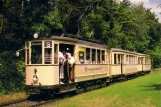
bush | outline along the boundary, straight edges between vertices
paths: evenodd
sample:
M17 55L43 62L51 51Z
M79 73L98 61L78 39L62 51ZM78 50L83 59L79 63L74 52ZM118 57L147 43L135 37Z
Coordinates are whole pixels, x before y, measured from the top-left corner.
M1 62L0 71L0 88L6 92L4 93L8 93L10 92L23 90L25 85L24 84L24 80L25 74L24 72L25 64L23 59L20 59L16 58L15 53L16 52L2 52L0 55L0 64Z
M154 69L157 68L161 68L161 57L159 56L153 56L153 60L152 58L153 62L152 60L152 66Z

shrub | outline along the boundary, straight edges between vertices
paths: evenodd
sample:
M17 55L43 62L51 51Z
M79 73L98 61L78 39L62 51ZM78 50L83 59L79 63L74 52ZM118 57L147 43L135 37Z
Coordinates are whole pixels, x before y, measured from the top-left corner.
M1 64L0 69L0 88L2 88L5 92L6 93L7 93L15 91L19 91L24 89L24 77L25 73L24 72L25 64L23 59L16 58L15 53L16 52L2 52L0 55L0 60Z

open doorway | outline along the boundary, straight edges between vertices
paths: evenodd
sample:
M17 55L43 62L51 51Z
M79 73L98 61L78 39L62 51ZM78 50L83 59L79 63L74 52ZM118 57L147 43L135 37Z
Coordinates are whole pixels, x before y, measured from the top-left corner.
M60 75L60 81L61 85L63 83L67 84L65 83L68 83L74 82L74 65L73 63L71 67L70 60L72 58L74 58L74 49L75 45L65 44L59 44L59 50L62 54L64 56L64 60L63 64L61 63L59 67Z
M72 57L74 54L74 45L66 44L59 44L59 51L62 52L65 50L66 51L70 53Z

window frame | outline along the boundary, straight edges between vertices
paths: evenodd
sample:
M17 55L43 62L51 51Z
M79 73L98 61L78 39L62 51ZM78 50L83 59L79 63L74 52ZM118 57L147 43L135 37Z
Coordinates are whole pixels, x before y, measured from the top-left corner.
M45 40L43 46L44 44L44 53L43 51L44 55L43 54L44 63L42 64L46 65L50 65L53 64L53 41L51 40ZM51 49L51 53L48 55L50 56L49 59L50 62L48 63L44 62L46 61L45 52L46 54L46 49ZM49 47L47 45L46 47L46 42L50 42L51 43Z
M43 41L31 41L30 44L30 52L29 50L30 58L30 63L28 64L35 65L42 65L43 63L43 50L44 52L43 45ZM41 42L41 50L42 54L41 52L41 58L40 56L41 60L41 63L32 63L32 43L39 43L37 42Z
M78 51L79 49L78 54L78 60L79 64L86 64L86 48L82 46L79 46L79 47ZM83 54L83 63L80 62L80 52L84 53ZM85 51L84 52L80 50L81 48Z

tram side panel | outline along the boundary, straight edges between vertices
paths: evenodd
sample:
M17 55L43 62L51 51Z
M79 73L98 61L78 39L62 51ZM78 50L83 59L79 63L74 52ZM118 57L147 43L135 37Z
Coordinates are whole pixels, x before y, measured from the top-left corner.
M74 69L74 74L75 82L78 82L91 80L103 78L107 78L108 75L109 77L109 68L108 64L109 60L109 54L107 49L106 51L106 48L99 46L94 47L89 45L80 44L76 46L75 57L76 61L75 64L76 62Z
M26 66L26 85L29 86L48 86L55 85L59 84L59 66ZM35 76L37 77L34 77Z
M125 64L126 62L125 67L125 75L134 74L136 74L138 71L137 67L138 69L137 61L137 55L134 53L126 53L125 60Z
M142 72L143 70L143 65L142 64L138 64L137 66L137 70L138 72Z
M123 75L127 75L137 73L137 57L136 53L131 53L128 51L126 51L118 49L113 49L112 56L112 60L111 71L111 75L116 76L123 74Z
M146 71L151 71L151 61L150 56L148 56L144 58L144 62L143 69L146 73Z
M81 65L76 65L75 68L75 82L85 81L88 80L92 80L100 78L106 78L107 76L108 66L106 65L87 65L89 64L85 65L83 65L79 64Z
M138 55L138 59L137 63L138 61L137 70L138 72L142 72L143 70L143 57L142 57Z
M121 73L121 66L119 65L111 65L111 75L120 75Z
M149 56L145 54L140 54L139 52L138 59L138 72L142 71L143 72L150 71L151 69L151 61L150 56Z
M122 65L120 64L124 62L123 61L121 58L121 54L120 54L116 52L112 52L111 55L111 61L112 59L111 64L111 74L112 76L116 76L121 75L124 71L124 69ZM122 56L122 58L123 58L123 57ZM122 61L122 62L121 63L121 61Z
M137 65L135 64L128 64L126 65L125 66L125 74L132 74L137 73Z
M144 71L150 71L151 69L151 64L144 64Z

